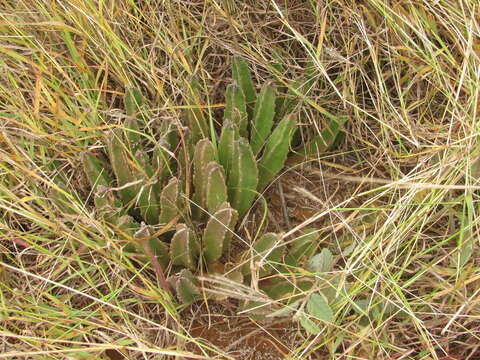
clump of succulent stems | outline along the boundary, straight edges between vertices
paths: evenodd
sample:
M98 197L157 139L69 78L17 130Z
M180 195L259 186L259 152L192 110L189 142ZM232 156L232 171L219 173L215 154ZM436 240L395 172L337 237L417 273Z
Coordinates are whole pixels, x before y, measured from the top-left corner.
M113 226L122 237L128 240L128 249L145 255L152 263L165 290L173 287L180 301L189 303L201 297L196 275L201 270L204 275L221 263L227 279L241 283L248 282L251 277L252 264L262 264L258 274L261 279L275 272L287 272L292 268L306 264L315 253L318 234L310 230L291 244L287 253L281 234L267 233L258 237L246 252L236 256L231 255L230 246L237 226L249 210L257 197L274 179L285 164L297 126L297 117L292 106L278 106L283 103L273 82L267 82L256 92L247 64L240 58L233 58L233 82L226 88L224 117L218 132L212 130L201 106L202 100L197 81L192 78L187 90L188 108L183 115L184 125L188 130L184 133L166 124L160 125L156 138L145 136L142 126L145 122L143 97L137 89L127 88L124 100L127 118L125 126L111 131L105 135L105 154L87 150L82 157L85 172L92 188L96 213ZM266 293L277 298L292 290L289 283L272 281ZM164 270L168 265L179 271L167 280L164 275Z

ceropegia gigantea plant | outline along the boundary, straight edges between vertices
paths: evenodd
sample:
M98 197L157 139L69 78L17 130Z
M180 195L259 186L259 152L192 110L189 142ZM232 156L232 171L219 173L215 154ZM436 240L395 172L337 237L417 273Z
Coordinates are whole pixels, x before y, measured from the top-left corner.
M231 255L230 246L236 226L250 208L258 193L264 190L283 167L290 149L291 140L296 128L296 116L292 113L278 116L276 111L277 93L273 83L267 83L256 93L247 65L241 58L235 58L233 65L233 83L227 87L223 123L216 139L210 139L217 129L212 129L213 122L208 123L198 81L193 77L186 92L188 104L184 119L188 132L183 134L177 127L167 123L160 124L154 135L146 135L143 128L147 118L143 98L138 90L131 88L126 90L125 103L127 119L123 127L108 132L105 137L105 151L87 151L82 156L85 172L91 186L97 214L110 224L122 238L127 240L127 249L147 257L161 273L162 286L166 289L173 287L181 301L190 302L201 296L197 280L197 273L222 273L234 283L248 282L277 274L288 274L292 267L304 266L315 253L315 238L311 236L290 246L288 250L281 235L270 233L259 236L247 251L238 256ZM291 289L289 283L271 280L264 288L267 295L277 298L284 288ZM163 271L167 268L176 273L167 280L163 276Z
M204 108L199 82L192 77L186 90L186 100L191 102L185 114L185 123L190 131L189 151L197 156L205 157L203 164L195 170L195 200L202 209L206 209L204 190L199 187L208 161L216 161L222 166L227 188L227 199L233 208L237 210L241 219L247 213L256 198L274 179L284 166L291 147L292 139L297 129L297 106L299 102L294 96L296 91L303 90L311 85L311 81L297 81L292 85L293 93L287 93L288 97L280 94L273 82L267 82L256 92L248 66L242 58L234 57L232 64L232 72L233 82L226 88L224 114L219 133L210 126ZM306 154L316 150L324 151L332 145L340 132L342 122L337 118L333 117L331 124L317 137L310 143L303 147L299 152ZM211 136L215 137L208 145L203 141L209 141Z
M170 281L180 299L190 302L199 292L195 284L195 274L197 270L218 262L228 253L233 231L238 220L238 212L230 206L227 200L227 187L223 167L215 161L216 151L207 139L198 141L193 159L195 192L195 199L205 206L206 211L197 217L191 215L194 202L189 200L185 191L187 178L177 175L185 172L180 162L173 161L173 153L178 144L179 140L168 126L161 124L158 135L158 140L146 138L142 133L142 122L137 120L142 101L138 91L127 90L125 104L128 110L128 116L125 128L108 132L105 137L105 152L88 151L82 154L84 170L91 186L97 214L110 224L122 238L127 240L127 249L150 256L150 260L155 261L162 271L169 266L183 270L168 280L164 278L162 283L167 290ZM236 279L241 279L241 273L230 271L229 276Z

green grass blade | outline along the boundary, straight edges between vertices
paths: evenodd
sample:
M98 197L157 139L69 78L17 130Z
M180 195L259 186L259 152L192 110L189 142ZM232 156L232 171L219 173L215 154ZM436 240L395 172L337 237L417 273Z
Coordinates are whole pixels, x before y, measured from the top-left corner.
M341 131L342 127L346 121L346 117L337 117L336 119L332 119L329 124L327 128L323 129L320 134L316 136L303 147L299 152L302 156L315 156L319 153L322 153L330 149L334 144Z
M188 83L187 82L186 97L187 105L188 107L185 112L186 124L189 128L192 139L194 144L201 139L208 137L209 133L209 125L205 116L203 109L203 104L202 97L200 91L200 86L196 78L192 77Z

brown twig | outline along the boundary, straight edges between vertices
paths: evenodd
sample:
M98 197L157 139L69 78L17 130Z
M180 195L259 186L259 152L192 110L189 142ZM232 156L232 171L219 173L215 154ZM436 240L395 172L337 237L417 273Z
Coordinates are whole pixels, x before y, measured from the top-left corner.
M147 241L143 241L145 242L142 242L143 248L147 256L151 261L161 287L166 291L168 292L170 291L170 287L165 277L163 269L161 265L158 261L155 255L151 249Z

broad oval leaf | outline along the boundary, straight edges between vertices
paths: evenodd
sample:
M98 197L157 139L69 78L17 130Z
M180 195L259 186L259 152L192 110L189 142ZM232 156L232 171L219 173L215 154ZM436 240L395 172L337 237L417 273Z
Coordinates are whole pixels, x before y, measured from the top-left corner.
M322 273L331 271L333 266L333 256L330 250L326 248L324 248L321 252L313 257L310 262L308 267L311 271L319 273Z
M321 295L317 294L312 294L307 304L307 312L311 315L317 319L331 324L334 320L334 316L332 311L329 305L325 301Z
M266 276L272 273L276 269L271 265L267 262L279 263L281 261L284 250L284 246L281 246L280 242L281 238L279 234L273 233L266 233L257 240L255 242L253 245L253 262L265 261L267 263L263 265L263 268L259 272L260 277ZM248 274L249 268L249 263L247 263L242 267L242 271L244 274Z
M303 314L298 317L303 328L308 332L313 335L317 335L321 330L315 322L314 322L305 315Z
M96 193L98 186L102 186L106 187L111 186L112 180L107 171L107 164L102 161L100 157L95 155L91 152L85 152L81 154L84 171L90 184L93 193Z
M190 270L183 269L178 276L175 286L177 296L182 303L187 304L191 303L198 299L200 295L200 292L198 288L194 277Z
M286 264L290 266L297 267L302 265L305 259L311 260L311 258L315 252L318 247L319 231L314 228L310 228L312 229L307 229L298 237L294 240L286 258Z

